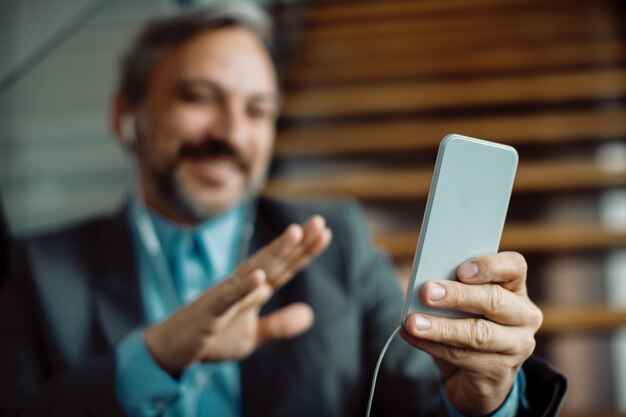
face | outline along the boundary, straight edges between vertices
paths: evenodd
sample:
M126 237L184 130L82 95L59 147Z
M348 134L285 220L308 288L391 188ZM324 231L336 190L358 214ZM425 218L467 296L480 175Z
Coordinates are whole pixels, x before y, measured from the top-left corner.
M151 74L144 103L135 113L136 127L138 137L137 155L145 200L147 205L163 215L181 223L194 224L227 210L237 204L250 193L257 192L263 183L271 155L278 104L275 72L270 57L261 42L251 32L241 28L226 28L204 32L165 52L158 60Z

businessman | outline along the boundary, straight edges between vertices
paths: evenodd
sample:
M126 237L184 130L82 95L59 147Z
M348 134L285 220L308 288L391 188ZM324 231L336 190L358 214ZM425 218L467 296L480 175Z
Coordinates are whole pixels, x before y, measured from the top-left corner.
M280 100L275 70L270 55L270 29L265 15L248 4L232 2L203 11L153 22L138 36L122 63L119 88L112 107L112 126L118 140L133 154L139 185L121 212L20 242L11 273L0 295L0 410L11 415L254 416L362 416L375 362L385 341L398 325L402 298L389 262L371 247L359 209L350 202L291 203L259 197L271 157ZM502 253L473 259L458 267L459 282L435 280L427 284L421 296L429 306L475 313L481 318L447 319L425 314L412 315L383 362L372 413L381 416L471 416L556 415L565 389L565 381L544 362L531 356L542 315L526 294L526 263L519 253Z

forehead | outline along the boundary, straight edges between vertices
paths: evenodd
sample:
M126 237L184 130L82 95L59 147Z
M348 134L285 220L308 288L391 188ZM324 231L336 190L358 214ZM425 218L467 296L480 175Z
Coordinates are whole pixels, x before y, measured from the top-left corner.
M277 88L275 71L270 56L262 42L248 29L233 27L207 30L168 50L158 59L150 77L149 90L162 87L176 85L187 80L206 80L217 84L225 90L233 94L250 95L275 95Z

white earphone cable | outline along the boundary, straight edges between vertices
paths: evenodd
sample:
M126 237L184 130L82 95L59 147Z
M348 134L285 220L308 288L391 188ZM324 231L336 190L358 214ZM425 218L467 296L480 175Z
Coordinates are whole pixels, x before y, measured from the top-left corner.
M400 329L399 325L393 332L388 339L385 344L380 354L376 364L371 385L366 414L366 417L370 417L371 408L373 400L375 389L378 372L384 356L387 350L393 339L398 333Z

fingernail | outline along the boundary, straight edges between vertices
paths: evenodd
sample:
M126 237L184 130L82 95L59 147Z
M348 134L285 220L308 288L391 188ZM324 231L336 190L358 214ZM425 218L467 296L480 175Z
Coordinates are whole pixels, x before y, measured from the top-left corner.
M425 330L430 328L431 324L429 320L424 316L420 315L415 315L413 321L413 323L415 330L420 331Z
M475 276L478 272L478 266L473 262L464 262L459 268L459 274L460 278L467 279L469 279Z
M445 296L446 292L444 287L438 284L434 283L430 283L428 286L428 296L430 300L434 301L438 301L442 300Z

